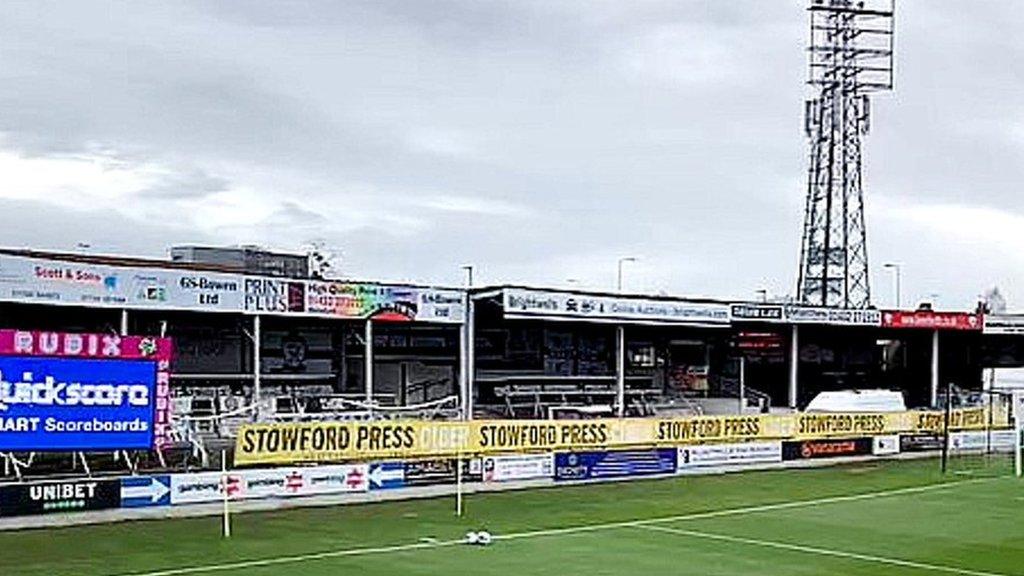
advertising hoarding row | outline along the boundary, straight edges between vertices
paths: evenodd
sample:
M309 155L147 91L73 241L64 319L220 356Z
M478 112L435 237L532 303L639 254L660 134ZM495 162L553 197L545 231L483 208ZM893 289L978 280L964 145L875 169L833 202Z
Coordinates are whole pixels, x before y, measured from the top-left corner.
M138 309L153 309L288 315L350 319L375 318L386 321L414 321L461 324L466 320L463 290L356 282L252 276L242 274L147 266L119 266L0 254L0 301ZM762 322L929 329L982 330L994 334L1024 334L1024 316L982 315L950 312L851 310L783 304L733 303L693 301L680 298L624 297L539 289L505 288L502 294L505 316L509 318L722 326L735 322Z
M458 463L463 467L463 481L493 483L543 479L559 482L586 481L675 474L703 474L738 470L786 461L871 455L884 456L921 448L936 450L942 445L933 438L929 445L901 444L901 438L913 440L920 434L895 435L740 442L661 448L618 450L592 450L500 455L480 458L450 458L354 464L253 469L125 477L117 479L81 479L0 485L0 517L107 509L218 503L227 498L232 501L364 493L368 491L401 489L422 486L455 484ZM952 451L1004 450L1013 448L1013 431L1007 430L953 432L950 437Z
M0 254L0 301L46 304L120 308L272 314L351 319L375 318L384 321L417 321L460 324L465 320L464 292L460 290L337 281L328 281L249 276L238 274L167 268L115 266L6 255Z
M169 376L172 347L170 339L149 337L0 330L0 452L51 451L100 451L161 448L168 440L170 419Z
M707 443L725 443L758 440L798 440L933 432L943 429L943 413L910 411L884 414L804 414L741 416L706 416L670 419L613 419L562 421L532 421L526 420L458 422L425 421L247 424L240 428L236 445L235 462L240 465L434 458L449 456L487 456L530 451L565 452L646 447L671 447ZM979 408L952 410L950 421L952 430L983 430L988 422L988 411ZM1007 426L1006 410L997 410L991 415L994 426Z

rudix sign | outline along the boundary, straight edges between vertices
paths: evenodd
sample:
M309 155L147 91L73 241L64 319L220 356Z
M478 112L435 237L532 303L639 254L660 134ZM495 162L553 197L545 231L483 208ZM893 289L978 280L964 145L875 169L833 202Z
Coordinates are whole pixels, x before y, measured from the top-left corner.
M172 352L171 339L116 335L0 330L0 451L93 451L160 448L167 440L169 417L169 370Z

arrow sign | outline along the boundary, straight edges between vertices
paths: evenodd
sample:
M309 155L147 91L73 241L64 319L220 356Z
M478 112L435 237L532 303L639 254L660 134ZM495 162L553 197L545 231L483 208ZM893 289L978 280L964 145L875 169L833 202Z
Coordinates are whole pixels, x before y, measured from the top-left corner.
M122 507L138 507L165 506L170 504L170 477L166 475L154 476L130 477L121 478L121 495Z
M382 463L372 464L368 476L371 489L378 490L383 490L399 488L403 487L405 483L405 468L403 463L395 462Z

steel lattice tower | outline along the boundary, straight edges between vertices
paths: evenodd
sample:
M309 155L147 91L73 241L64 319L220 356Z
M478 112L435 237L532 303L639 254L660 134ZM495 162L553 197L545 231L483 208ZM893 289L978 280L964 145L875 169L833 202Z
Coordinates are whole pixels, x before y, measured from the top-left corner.
M797 300L803 304L849 308L867 308L871 302L862 181L862 161L861 138L868 132L870 120L869 93L893 89L894 0L857 1L853 0L813 0L810 9L809 84L816 90L816 96L805 104L805 131L810 142L807 194L797 293Z

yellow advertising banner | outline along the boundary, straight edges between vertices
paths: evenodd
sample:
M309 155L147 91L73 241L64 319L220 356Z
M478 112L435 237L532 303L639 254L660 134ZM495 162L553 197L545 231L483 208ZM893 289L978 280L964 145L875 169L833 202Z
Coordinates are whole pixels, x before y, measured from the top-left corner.
M468 422L419 421L282 423L243 425L236 441L235 463L240 465L338 461L359 461L394 458L402 459L519 452L667 446L769 439L805 439L831 437L858 437L907 433L938 433L943 429L945 415L941 412L905 412L884 414L808 413L765 415L703 416L667 419L542 420L487 420ZM963 409L950 412L950 430L984 429L990 422L986 409ZM1005 414L994 412L991 417L994 427L1006 426Z

